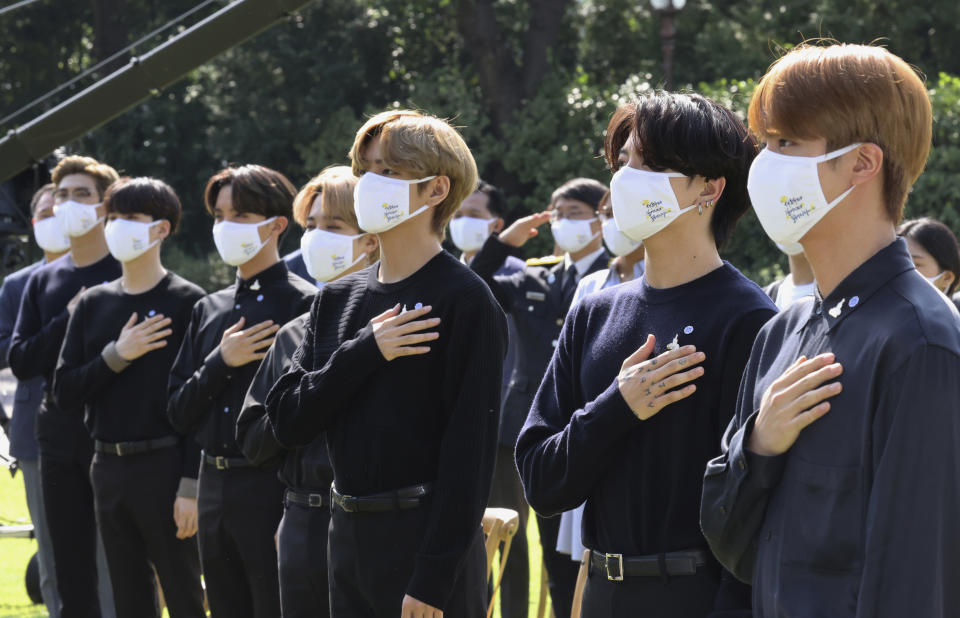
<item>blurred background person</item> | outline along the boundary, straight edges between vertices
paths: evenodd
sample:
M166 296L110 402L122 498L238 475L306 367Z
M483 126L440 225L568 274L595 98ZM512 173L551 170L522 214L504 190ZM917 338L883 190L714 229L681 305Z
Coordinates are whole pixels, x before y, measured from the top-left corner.
M816 286L812 269L803 252L802 246L798 243L784 245L777 243L777 248L788 256L789 272L785 277L765 287L764 291L777 305L778 309L782 310L801 298L814 295Z
M931 218L925 217L904 221L897 230L898 234L906 240L909 252L918 271L939 290L951 299L960 309L960 295L955 296L960 278L960 247L954 234L944 223Z

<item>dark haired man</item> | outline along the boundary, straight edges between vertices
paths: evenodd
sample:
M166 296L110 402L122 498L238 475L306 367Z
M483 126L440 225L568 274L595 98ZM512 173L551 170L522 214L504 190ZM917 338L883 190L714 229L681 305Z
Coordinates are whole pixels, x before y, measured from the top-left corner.
M522 489L513 460L512 451L537 389L558 341L560 330L580 279L594 272L607 268L610 257L604 249L597 207L608 189L596 180L579 178L566 182L553 193L548 211L519 219L499 235L490 235L473 259L470 267L487 282L504 311L512 317L516 332L516 360L502 409L495 495L498 502L508 499L511 507L521 512L521 522L525 524L528 508L521 495ZM538 528L554 606L558 616L570 614L578 566L565 555L557 552L556 547L560 518L538 518ZM565 252L563 256L528 261L524 269L507 276L498 275L497 271L549 220L556 244ZM519 579L504 586L521 586Z
M627 617L637 615L704 618L712 612L744 608L749 601L732 595L732 587L722 584L720 566L712 560L697 524L703 464L717 452L721 432L734 411L741 374L756 332L776 311L761 289L720 258L717 248L749 206L744 200L747 171L757 149L742 123L727 109L698 95L658 93L631 105L633 114L615 114L606 135L628 137L624 143L608 144L608 163L615 169L622 149L627 159L611 180L611 201L618 228L630 239L644 242L646 269L640 281L589 294L571 309L554 355L517 442L516 458L528 502L539 514L555 514L585 504L582 529L584 546L590 549L590 568L581 608L583 618ZM628 118L629 132L616 130L621 118Z
M199 480L199 547L210 608L213 617L272 617L280 614L277 563L274 535L282 513L282 488L276 476L276 467L254 467L244 458L235 438L236 421L252 378L280 326L307 310L315 288L289 271L276 250L291 215L295 188L280 172L256 165L222 169L209 180L205 192L205 206L215 221L213 236L218 251L226 263L238 267L236 284L203 297L195 306L187 332L170 375L168 413L173 426L182 432L195 432L203 450Z
M37 415L36 429L39 446L42 493L54 559L61 616L113 616L112 592L96 529L92 488L88 474L94 446L80 416L62 408L72 408L72 402L57 402L52 394L52 378L69 318L81 294L87 287L111 281L120 276L120 265L109 253L104 235L102 198L107 189L118 177L114 169L89 157L71 156L62 159L51 174L56 187L54 210L69 238L70 254L36 270L27 281L8 353L8 363L19 381L41 376L45 381L43 401Z
M199 452L192 440L176 433L166 417L166 384L156 377L168 375L187 326L194 303L203 296L203 289L164 269L160 257L161 243L175 231L181 216L180 202L173 190L161 181L149 178L121 179L108 189L104 202L108 222L105 231L109 251L122 265L122 278L84 291L71 316L52 385L56 399L82 407L96 450L90 472L93 485L98 527L104 542L117 613L121 616L160 617L153 571L155 567L171 617L204 617L198 550L192 537L196 531L196 482Z
M59 597L57 593L52 551L41 492L39 469L39 449L35 435L36 415L42 399L44 380L41 375L28 380L17 382L13 406L13 416L6 430L10 444L9 451L11 456L16 458L23 477L27 504L37 541L41 593L49 614L54 618L59 617ZM63 228L63 222L55 217L53 210L55 185L51 183L40 188L33 196L30 207L35 240L45 254L43 259L6 276L0 288L0 367L7 367L7 355L22 296L29 277L37 269L64 255L69 249L69 239Z

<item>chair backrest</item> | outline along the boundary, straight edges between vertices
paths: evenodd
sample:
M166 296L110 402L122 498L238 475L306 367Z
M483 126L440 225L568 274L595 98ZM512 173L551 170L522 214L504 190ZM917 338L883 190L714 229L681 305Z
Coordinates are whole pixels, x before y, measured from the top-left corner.
M488 581L492 575L492 569L494 557L499 548L501 552L497 580L494 585L487 616L489 618L492 614L495 599L498 592L512 541L519 527L519 514L514 510L502 508L487 508L482 519L482 525L486 538L487 567Z
M585 549L582 556L582 561L579 569L575 587L572 605L571 618L580 618L584 590L587 578L590 558L590 549Z

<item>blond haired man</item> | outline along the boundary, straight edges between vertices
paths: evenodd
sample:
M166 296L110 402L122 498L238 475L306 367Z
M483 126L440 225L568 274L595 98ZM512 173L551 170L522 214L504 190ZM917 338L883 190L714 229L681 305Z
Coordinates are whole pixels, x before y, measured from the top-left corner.
M754 209L770 238L783 245L800 242L815 274L816 296L794 303L767 324L758 335L740 387L740 404L723 440L724 454L707 465L701 512L702 528L716 556L737 576L754 584L754 616L946 617L960 614L960 595L954 582L960 574L960 535L956 523L960 516L960 419L956 408L960 395L960 331L955 310L915 270L904 242L894 234L908 192L926 164L931 134L931 108L926 89L912 67L883 48L857 45L802 46L777 61L758 85L749 109L750 127L767 146L750 169L749 192Z
M294 357L293 365L268 394L266 407L276 439L288 447L306 445L326 430L334 475L329 546L330 607L332 616L472 617L485 615L486 574L480 521L488 496L496 449L501 375L507 337L505 317L483 281L441 247L442 232L464 198L477 187L474 158L458 133L442 120L415 112L390 110L373 117L358 131L351 153L354 173L360 177L354 199L359 228L378 235L382 259L373 267L326 284L313 304L304 340Z

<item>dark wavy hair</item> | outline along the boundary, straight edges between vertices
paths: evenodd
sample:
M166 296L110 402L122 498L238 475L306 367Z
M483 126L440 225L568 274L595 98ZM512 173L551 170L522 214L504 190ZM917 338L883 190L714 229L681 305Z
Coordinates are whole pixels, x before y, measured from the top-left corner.
M951 271L954 275L954 279L948 288L947 295L951 296L956 290L960 281L960 247L954 234L948 226L934 219L924 217L917 219L904 221L898 229L898 234L919 244L933 257L941 271Z
M266 217L281 216L291 219L293 214L293 203L297 190L287 177L276 171L254 163L237 167L226 167L215 174L209 179L204 192L204 201L207 210L212 216L220 190L229 184L232 188L232 206L239 213L248 213L261 215Z
M551 209L559 199L568 199L582 202L597 210L604 195L607 191L607 187L598 181L590 178L576 178L566 182L555 190L552 194L550 203Z
M181 217L182 207L179 199L172 187L159 179L147 177L138 177L134 178L124 177L115 182L107 189L103 202L107 213L130 214L146 214L151 216L155 221L165 219L170 222L171 234L177 230Z
M710 179L725 178L726 185L711 215L711 228L717 248L722 248L730 237L738 220L751 208L746 184L750 166L758 151L757 143L744 124L731 110L701 95L658 91L635 102L622 105L613 115L607 129L605 153L610 170L619 168L617 158L628 138L633 135L646 166L655 171L674 170L690 177L700 176Z

